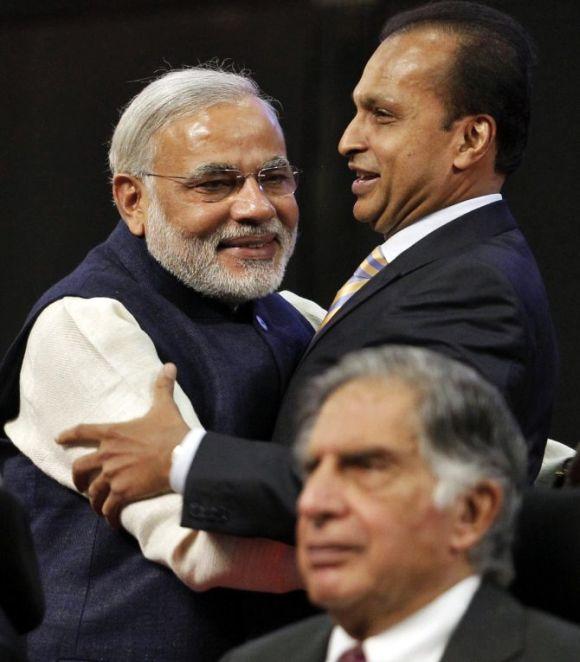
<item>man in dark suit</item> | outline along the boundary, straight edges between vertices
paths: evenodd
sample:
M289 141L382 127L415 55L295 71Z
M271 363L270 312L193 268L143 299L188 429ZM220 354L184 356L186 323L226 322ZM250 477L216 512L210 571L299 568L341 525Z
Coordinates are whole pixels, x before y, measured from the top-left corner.
M322 327L308 348L283 398L272 444L258 444L219 434L198 432L180 445L171 465L185 467L183 525L234 534L292 540L294 505L300 482L288 459L295 433L294 414L297 400L306 383L349 352L365 346L398 343L427 347L469 364L500 390L516 418L528 445L528 479L532 482L540 466L550 420L558 359L547 299L537 265L500 192L506 178L519 166L526 143L530 100L532 48L524 28L496 9L468 2L437 2L394 16L383 29L383 41L367 65L353 95L357 112L338 145L354 173L355 216L386 238L339 292ZM85 489L99 467L105 469L93 486L97 504L114 522L122 505L151 491L140 448L174 448L182 438L160 435L153 423L137 444L126 443L121 464L105 430L97 428L77 429L65 437L70 443L79 438L102 439L102 450L75 466L77 484ZM217 507L223 518L208 523L206 514ZM131 424L121 428L129 441L132 437ZM168 465L157 470L168 474Z
M459 662L546 661L571 662L580 659L580 628L519 604L501 588L511 576L510 540L525 478L526 449L522 438L499 393L472 370L428 350L393 346L355 352L314 382L303 401L298 452L306 475L298 506L298 562L311 600L328 612L238 648L223 658L223 662L364 662Z

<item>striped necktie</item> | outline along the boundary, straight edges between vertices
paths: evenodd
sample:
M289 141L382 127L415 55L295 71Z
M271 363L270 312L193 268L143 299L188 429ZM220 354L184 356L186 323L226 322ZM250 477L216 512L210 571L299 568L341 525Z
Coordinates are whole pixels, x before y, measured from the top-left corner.
M320 326L319 331L325 326L345 303L388 263L383 255L380 246L375 248L369 256L362 262L353 275L338 291L325 317Z

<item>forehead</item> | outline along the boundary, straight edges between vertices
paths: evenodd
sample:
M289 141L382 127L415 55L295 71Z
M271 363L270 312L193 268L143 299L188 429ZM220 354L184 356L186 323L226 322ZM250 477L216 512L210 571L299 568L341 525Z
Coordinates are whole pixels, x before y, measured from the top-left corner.
M419 452L418 438L419 426L417 413L418 395L407 384L395 379L386 381L378 378L364 378L351 381L337 389L325 402L314 425L307 448L307 455L318 456L329 453L336 454L356 452L371 448L381 448L392 453L415 454Z
M247 97L238 101L217 104L191 115L177 119L162 129L154 136L155 144L155 160L156 166L170 165L174 171L176 166L190 166L196 163L211 161L243 166L245 162L255 161L259 164L275 156L285 156L286 150L283 133L275 114L260 100L253 97Z
M398 33L384 40L367 63L362 76L353 93L354 101L363 103L367 98L378 96L403 89L410 92L439 91L453 61L458 44L457 37L434 28L419 28L406 33Z

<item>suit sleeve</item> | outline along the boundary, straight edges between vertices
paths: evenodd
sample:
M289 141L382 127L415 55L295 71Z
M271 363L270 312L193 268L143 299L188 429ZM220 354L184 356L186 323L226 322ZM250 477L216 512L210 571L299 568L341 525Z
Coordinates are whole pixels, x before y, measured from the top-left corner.
M140 328L131 314L117 301L105 298L87 299L65 298L46 308L38 318L30 335L20 377L21 406L18 418L6 425L6 432L16 446L44 472L69 489L74 489L70 469L74 460L91 448L62 448L53 441L63 429L82 423L118 422L144 415L152 402L151 387L161 364L151 340ZM186 529L180 526L182 498L175 494L169 494L129 505L123 510L121 519L124 528L137 538L142 552L146 558L169 567L191 589L204 590L218 586L261 591L284 592L299 587L292 547L262 539L250 540ZM180 387L176 384L175 401L190 428L200 425L191 404Z
M302 367L312 375L338 361L344 353L367 347L394 344L421 346L446 355L472 367L498 388L516 413L521 404L520 399L526 388L524 381L526 363L533 352L519 301L507 279L492 266L469 259L458 258L430 267L428 274L411 274L373 297L365 304L372 312L372 318L358 308L328 329ZM300 478L292 463L291 451L286 447L273 444L259 444L208 432L204 437L189 472L184 497L183 525L246 536L260 535L283 541L292 541L295 524L295 502L300 489ZM221 522L203 522L198 515L211 505L224 510L225 519ZM318 349L324 363L318 371L316 354Z
M293 544L296 516L295 503L301 487L301 480L290 449L267 442L259 442L237 438L208 431L202 439L187 476L183 501L182 525L193 528L206 529L246 537L262 535L270 539ZM282 291L281 296L305 317L316 331L327 312L317 304L288 291ZM205 518L206 512L217 509L220 516L209 522Z

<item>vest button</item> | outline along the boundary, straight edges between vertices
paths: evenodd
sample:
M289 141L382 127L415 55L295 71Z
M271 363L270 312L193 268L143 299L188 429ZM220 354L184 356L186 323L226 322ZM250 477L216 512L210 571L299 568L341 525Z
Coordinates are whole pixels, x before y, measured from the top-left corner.
M268 331L268 326L264 319L261 316L257 315L256 316L256 320L260 326L264 331Z

